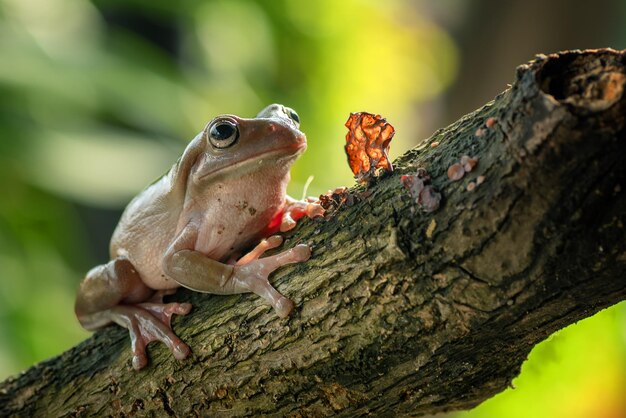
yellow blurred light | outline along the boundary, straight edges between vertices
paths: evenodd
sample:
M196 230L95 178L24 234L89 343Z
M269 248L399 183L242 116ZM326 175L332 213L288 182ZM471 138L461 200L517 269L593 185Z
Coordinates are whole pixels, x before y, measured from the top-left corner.
M303 179L314 173L317 181L311 188L317 191L343 184L350 184L352 176L347 167L343 147L346 130L343 125L350 112L365 111L382 114L397 130L391 147L392 155L399 155L418 142L419 117L415 115L415 105L441 93L454 79L457 63L457 50L452 40L442 29L420 17L416 6L409 2L397 1L381 2L368 0L322 1L313 3L310 7L302 7L302 3L295 0L287 0L286 11L295 29L313 40L314 46L306 57L316 64L305 70L308 89L313 95L304 99L314 106L313 120L306 124L310 139L316 141L295 168L296 178ZM315 164L324 161L324 170L316 171Z
M620 418L626 416L626 400L623 395L626 385L626 345L619 335L618 330L623 323L626 316L626 303L622 302L578 323L565 328L535 347L522 367L522 373L514 380L516 389L510 389L488 400L470 412L456 413L456 418L476 418L491 417L516 418Z

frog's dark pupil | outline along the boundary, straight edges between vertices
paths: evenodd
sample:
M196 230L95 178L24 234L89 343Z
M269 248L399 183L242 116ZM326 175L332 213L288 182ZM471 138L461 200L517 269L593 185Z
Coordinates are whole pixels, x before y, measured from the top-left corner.
M229 124L223 123L224 124L219 124L214 127L213 130L213 137L218 140L223 140L227 139L232 136L235 130L233 126Z
M299 123L300 121L298 114L294 111L291 110L290 112L290 116L295 122Z

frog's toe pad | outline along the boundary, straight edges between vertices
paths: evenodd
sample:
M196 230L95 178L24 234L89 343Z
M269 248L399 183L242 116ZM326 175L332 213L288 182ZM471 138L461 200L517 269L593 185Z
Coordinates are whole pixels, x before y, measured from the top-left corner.
M287 298L283 296L277 302L274 307L276 312L279 317L284 318L288 316L293 311L294 307L294 302Z
M144 353L137 353L139 354L134 354L132 360L132 365L135 370L139 370L145 367L148 363L148 359L146 354Z
M181 341L172 348L172 352L174 356L177 360L182 360L188 357L191 352L191 351L188 345L187 345Z
M311 218L322 217L324 216L325 210L318 202L312 202L307 205L306 212L308 217Z
M309 246L305 244L300 244L296 246L295 246L292 250L294 258L294 261L299 262L307 261L310 258L311 254L311 250Z
M281 236L277 235L273 235L265 239L266 240L268 249L275 248L279 246L283 243L284 238Z
M178 315L186 315L191 311L192 307L193 306L189 303L178 303L176 307L174 308L172 312Z

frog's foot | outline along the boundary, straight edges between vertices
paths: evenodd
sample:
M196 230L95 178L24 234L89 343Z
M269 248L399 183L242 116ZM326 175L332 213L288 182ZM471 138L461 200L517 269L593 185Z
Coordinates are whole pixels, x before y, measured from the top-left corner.
M242 289L253 292L268 301L273 307L279 316L284 318L290 314L295 304L276 290L269 282L269 275L274 271L284 265L306 261L310 258L311 252L310 248L306 245L302 244L290 249L274 255L262 258L258 258L266 249L278 247L282 242L282 238L274 235L263 242L249 254L243 257L253 254L247 262L240 264L239 261L235 267L232 279L235 288ZM254 252L260 247L259 251Z
M153 341L161 341L168 347L176 359L181 360L187 357L190 352L189 347L175 335L171 328L171 318L173 314L185 315L190 312L192 306L188 303L143 303L135 305L118 305L101 314L108 314L110 320L128 329L130 334L133 355L132 364L137 371L147 365L148 359L146 352L147 345Z
M323 216L325 211L318 201L311 201L308 198L307 201L296 201L290 204L288 208L283 213L280 226L280 231L285 232L294 228L297 224L297 220L305 216L312 218Z

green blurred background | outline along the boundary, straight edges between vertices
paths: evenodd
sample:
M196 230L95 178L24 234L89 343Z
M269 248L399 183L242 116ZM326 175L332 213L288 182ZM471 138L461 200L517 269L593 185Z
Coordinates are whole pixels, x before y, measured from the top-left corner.
M365 0L272 1L248 0L197 1L135 0L0 0L0 346L0 380L66 349L87 337L73 317L74 292L86 269L108 260L108 240L126 202L173 163L191 138L215 115L228 112L251 117L268 103L279 102L297 109L309 139L309 151L295 166L290 194L299 197L308 175L314 175L310 195L353 182L343 154L344 123L350 111L381 112L397 129L391 155L397 156L433 132L488 101L512 81L515 67L538 54L573 48L626 47L626 2L622 0L488 0L369 1ZM513 388L460 417L626 417L626 305L620 304L557 334L534 349Z

